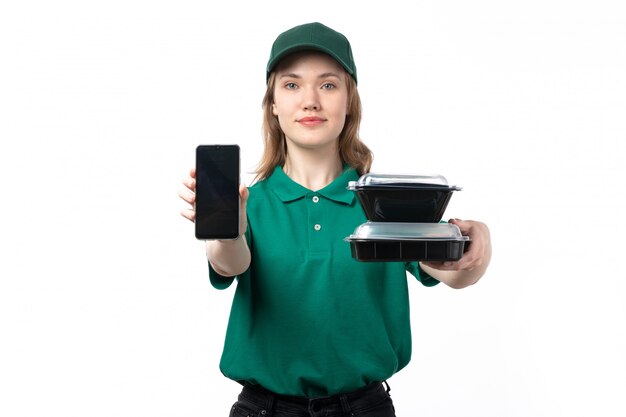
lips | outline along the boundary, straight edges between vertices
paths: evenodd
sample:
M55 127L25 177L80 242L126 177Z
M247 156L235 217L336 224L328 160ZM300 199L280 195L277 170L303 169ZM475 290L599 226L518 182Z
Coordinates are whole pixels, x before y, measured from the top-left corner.
M305 126L315 126L320 124L324 122L326 120L325 119L318 117L314 117L309 116L298 119L297 122Z

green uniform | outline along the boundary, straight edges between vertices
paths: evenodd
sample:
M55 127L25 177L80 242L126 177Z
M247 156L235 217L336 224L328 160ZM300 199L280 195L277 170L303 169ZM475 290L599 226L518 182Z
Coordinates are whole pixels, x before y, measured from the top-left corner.
M245 273L239 276L229 321L220 369L229 378L261 385L269 390L286 395L317 397L355 390L373 381L381 381L390 377L409 362L411 354L411 340L407 270L428 287L439 282L423 272L416 263L390 262L360 262L352 259L349 243L343 240L360 224L367 220L354 192L347 190L348 181L358 180L358 174L350 168L325 188L314 192L294 182L278 167L270 177L251 186L247 208L248 226L246 237L252 256L251 265ZM235 279L222 277L210 268L210 278L213 286L220 289L228 288Z

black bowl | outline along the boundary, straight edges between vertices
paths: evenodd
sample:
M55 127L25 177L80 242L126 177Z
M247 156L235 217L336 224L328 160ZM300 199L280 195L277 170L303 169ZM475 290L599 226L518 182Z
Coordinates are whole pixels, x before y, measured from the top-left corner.
M386 222L439 222L442 218L453 192L459 189L455 187L432 185L418 185L389 184L382 186L355 186L354 189L369 221Z
M350 241L352 257L357 260L366 262L421 261L457 261L462 257L464 252L469 246L469 241L459 240L423 240L419 241L411 240L380 240L354 239Z

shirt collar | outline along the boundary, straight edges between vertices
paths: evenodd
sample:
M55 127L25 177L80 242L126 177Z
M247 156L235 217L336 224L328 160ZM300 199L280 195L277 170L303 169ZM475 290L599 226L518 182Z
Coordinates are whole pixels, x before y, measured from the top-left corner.
M277 166L271 176L267 178L268 184L279 199L286 203L292 201L302 198L308 194L314 192L295 182L285 174L281 166ZM354 192L347 189L349 181L354 181L358 180L358 173L352 168L345 166L342 174L325 187L316 193L328 199L345 204L351 204L354 200Z

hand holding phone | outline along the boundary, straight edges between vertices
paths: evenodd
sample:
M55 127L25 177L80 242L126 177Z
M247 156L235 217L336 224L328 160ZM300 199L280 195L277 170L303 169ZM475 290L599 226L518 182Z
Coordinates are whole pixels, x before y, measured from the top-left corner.
M239 198L240 164L239 145L199 145L196 149L196 169L195 234L197 239L205 240L222 239L237 239L240 235L240 202Z

